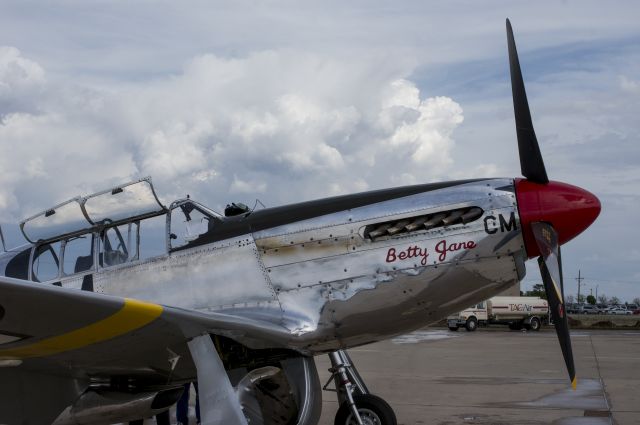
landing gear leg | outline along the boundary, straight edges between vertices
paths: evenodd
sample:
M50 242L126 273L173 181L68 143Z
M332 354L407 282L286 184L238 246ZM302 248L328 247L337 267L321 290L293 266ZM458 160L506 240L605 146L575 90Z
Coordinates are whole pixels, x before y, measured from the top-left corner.
M333 374L322 389L336 392L340 406L335 418L335 425L396 425L397 423L395 415L391 407L381 398L370 393L346 351L338 350L328 354L332 365L329 371ZM328 389L332 379L335 385L335 389Z

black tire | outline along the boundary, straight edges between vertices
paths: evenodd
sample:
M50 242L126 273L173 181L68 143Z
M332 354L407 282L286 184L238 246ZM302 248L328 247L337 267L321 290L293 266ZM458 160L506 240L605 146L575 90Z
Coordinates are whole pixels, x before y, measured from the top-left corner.
M457 326L454 327L450 326L449 329L451 331L458 331L459 327Z
M540 331L541 326L541 322L540 321L537 317L533 317L530 322L529 329L533 331Z
M476 330L478 325L477 319L474 317L469 317L466 322L465 327L467 331L472 332Z
M170 414L170 410L167 410L163 412L156 415L155 414L156 425L171 425Z
M355 395L354 401L365 425L398 425L394 411L386 401L379 397L371 394ZM353 425L357 422L352 419L352 414L348 402L344 401L336 413L334 425Z
M514 330L522 330L523 326L524 325L520 322L512 322L508 324L509 328L509 329Z
M130 420L129 425L143 425L144 421L144 419L140 419L138 420L131 421Z

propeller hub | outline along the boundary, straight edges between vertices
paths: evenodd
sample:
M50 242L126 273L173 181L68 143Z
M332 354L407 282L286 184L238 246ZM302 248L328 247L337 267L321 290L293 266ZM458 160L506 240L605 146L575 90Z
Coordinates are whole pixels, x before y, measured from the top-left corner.
M560 182L551 181L546 184L535 183L525 179L516 179L515 183L517 200L526 251L529 258L540 256L540 251L532 232L530 224L536 222L545 222L550 224L557 230L559 243L564 244L582 232L592 224L599 215L601 208L600 202L596 196L585 190L575 186Z

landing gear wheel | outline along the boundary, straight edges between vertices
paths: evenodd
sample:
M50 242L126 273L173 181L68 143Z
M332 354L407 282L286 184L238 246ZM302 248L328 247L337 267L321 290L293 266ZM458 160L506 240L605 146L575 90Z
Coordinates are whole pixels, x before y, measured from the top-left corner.
M379 397L371 394L366 394L362 395L354 395L354 401L364 425L397 425L396 417L393 410L386 401ZM357 425L357 421L353 416L348 402L343 402L337 412L334 423L336 425Z
M455 326L457 327L454 327L450 326L449 329L451 331L458 331L459 327Z
M470 332L476 331L478 323L476 318L472 317L468 319L467 320L465 326L466 330Z
M529 327L531 331L539 331L541 326L540 320L537 318L535 317L531 319Z

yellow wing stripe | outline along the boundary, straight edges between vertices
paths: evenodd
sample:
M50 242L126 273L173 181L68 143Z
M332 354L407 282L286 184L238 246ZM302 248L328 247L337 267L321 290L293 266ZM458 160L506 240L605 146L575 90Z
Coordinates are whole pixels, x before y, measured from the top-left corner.
M89 325L64 334L45 339L28 345L4 350L0 349L0 359L19 359L48 356L76 349L117 337L149 324L160 316L163 310L163 306L126 298L122 308L111 316Z

